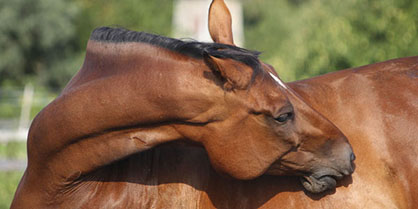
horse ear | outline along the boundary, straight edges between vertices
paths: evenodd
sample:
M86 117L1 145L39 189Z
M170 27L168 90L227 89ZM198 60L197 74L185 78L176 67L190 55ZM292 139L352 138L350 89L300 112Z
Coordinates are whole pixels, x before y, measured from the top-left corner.
M208 53L204 54L204 59L206 63L214 73L218 75L223 79L224 83L224 89L227 90L238 89L242 90L243 89L247 89L252 79L253 69L249 66L241 62L232 59L226 58L219 58L206 54Z
M231 15L228 8L225 3L224 0L213 0L210 6L208 20L209 32L213 41L216 43L220 43L225 44L234 45L233 39L232 28L232 24Z

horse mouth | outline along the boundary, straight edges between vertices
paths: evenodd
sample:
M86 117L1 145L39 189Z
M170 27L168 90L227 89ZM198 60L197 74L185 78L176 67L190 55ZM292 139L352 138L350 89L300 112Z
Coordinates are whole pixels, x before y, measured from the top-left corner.
M335 189L336 187L337 180L340 180L344 176L341 174L323 175L318 177L314 174L307 176L301 176L300 180L304 188L308 191L312 193L320 193L326 191L326 190Z

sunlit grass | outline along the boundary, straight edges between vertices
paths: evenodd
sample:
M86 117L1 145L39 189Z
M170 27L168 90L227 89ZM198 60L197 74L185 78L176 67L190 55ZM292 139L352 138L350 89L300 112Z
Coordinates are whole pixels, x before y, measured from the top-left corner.
M9 208L12 200L20 179L23 174L23 171L0 171L0 209L4 209ZM0 143L0 159L11 159L26 160L26 142L20 142L13 141L5 143Z
M22 142L10 141L11 142L4 143L0 143L0 158L5 159L19 159L23 160L26 159L26 142Z
M19 181L23 174L23 171L13 171L9 172L0 172L0 209L5 209L10 208L10 205L12 201L14 194L18 185Z

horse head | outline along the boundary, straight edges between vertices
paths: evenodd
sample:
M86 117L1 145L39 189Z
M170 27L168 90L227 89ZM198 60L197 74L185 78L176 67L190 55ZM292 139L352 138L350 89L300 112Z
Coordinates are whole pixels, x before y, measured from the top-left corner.
M228 49L218 49L205 54L204 58L206 63L221 79L224 90L231 93L225 93L222 106L218 111L216 119L207 126L207 132L203 131L202 143L208 152L212 165L218 170L225 172L238 179L252 179L265 173L275 175L296 175L301 176L302 185L309 191L315 193L335 188L337 180L346 175L350 175L354 170L353 162L355 158L351 147L347 139L339 129L323 116L308 105L295 92L279 79L273 67L262 62L255 56L240 62L226 58L221 55L227 53ZM211 5L209 16L209 30L213 40L220 44L233 45L230 14L223 0L214 0Z

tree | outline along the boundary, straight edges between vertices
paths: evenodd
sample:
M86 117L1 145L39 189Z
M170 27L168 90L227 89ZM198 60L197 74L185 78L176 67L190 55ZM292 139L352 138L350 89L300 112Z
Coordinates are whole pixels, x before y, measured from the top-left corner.
M110 26L123 27L131 30L144 31L168 36L171 32L172 21L171 23L172 14L173 0L104 0L77 0L77 3L81 9L81 12L77 19L76 24L78 33L78 45L80 50L84 50L90 34L96 27L105 26Z
M46 86L50 89L59 90L65 85L81 66L84 58L86 44L93 29L100 26L119 26L134 30L154 32L164 35L169 35L171 28L172 0L125 0L121 1L111 0L78 0L74 1L66 0L0 0L0 32L3 36L0 36L0 85L22 85L26 82L31 81L37 84Z
M280 75L286 80L300 79L341 69L373 63L399 57L418 55L418 12L418 2L411 0L353 0L345 1L323 0L291 0L285 1L259 0L246 3L245 8L246 38L248 47L260 50L265 52L264 58L278 69Z
M0 53L0 85L6 83L10 83L14 85L21 85L26 81L35 78L40 82L51 82L49 74L54 63L73 53L73 48L68 47L73 39L75 32L75 28L73 23L78 11L77 7L69 1L61 0L33 0L29 1L23 0L0 0L0 27L0 44L1 48Z

